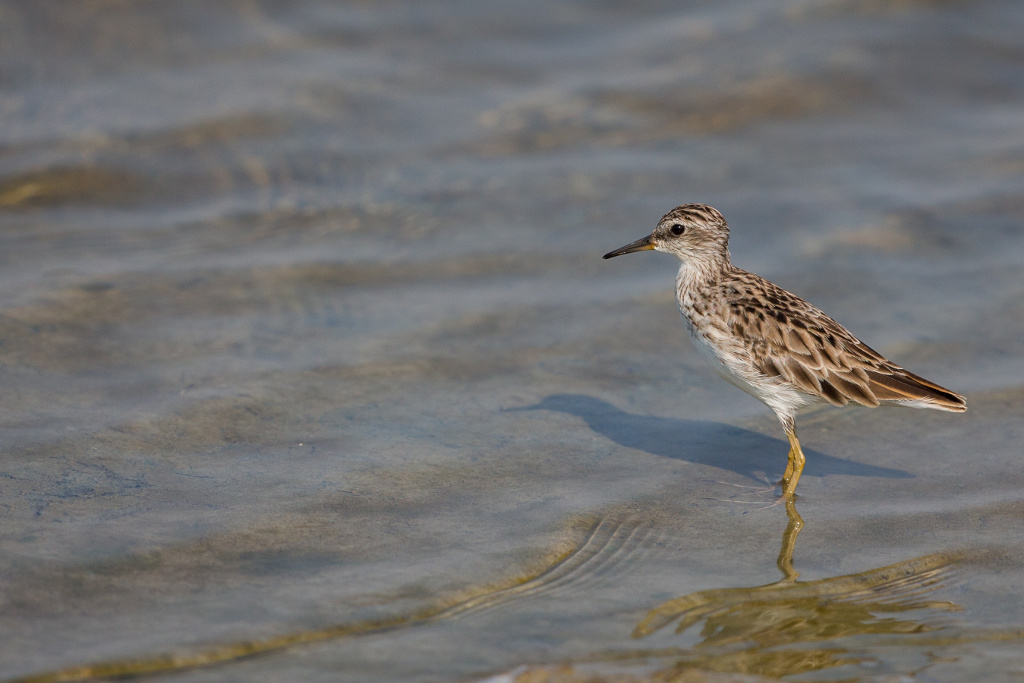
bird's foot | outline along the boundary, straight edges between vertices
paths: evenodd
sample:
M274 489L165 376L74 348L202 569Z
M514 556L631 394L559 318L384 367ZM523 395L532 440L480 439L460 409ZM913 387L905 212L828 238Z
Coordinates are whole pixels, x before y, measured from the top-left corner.
M758 507L747 508L751 511L756 512L772 508L779 504L780 500L774 502L768 503L762 500L754 501L748 501L731 499L711 498L707 498L706 500L746 506L756 506Z
M777 502L784 502L789 500L796 501L798 497L795 491L795 483L782 478L773 489L778 491L777 495Z
M770 485L766 487L762 486L746 485L716 480L715 483L734 487L736 488L745 489L757 494L763 494L774 490L776 485Z
M722 498L709 497L704 500L709 500L718 502L722 502L739 505L759 505L763 507L758 508L758 510L775 506L779 501L767 503L763 500L742 500Z
M714 483L730 486L737 489L742 489L743 493L755 496L754 500L749 500L733 498L709 497L708 500L712 500L720 502L731 503L739 505L754 505L763 506L759 509L776 505L770 501L770 497L775 488L771 485L765 487L740 484L722 481L715 481Z

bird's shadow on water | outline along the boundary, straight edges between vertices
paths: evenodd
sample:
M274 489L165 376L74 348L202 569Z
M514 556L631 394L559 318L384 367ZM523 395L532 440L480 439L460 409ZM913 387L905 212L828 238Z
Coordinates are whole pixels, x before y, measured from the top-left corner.
M622 411L604 400L581 394L556 394L544 398L540 403L512 410L548 410L581 417L593 431L622 446L643 451L653 455L678 459L725 469L759 480L758 472L781 472L785 468L789 442L746 429L718 422L638 415ZM914 475L902 470L859 463L804 448L807 459L804 476L849 475L869 477L910 478Z

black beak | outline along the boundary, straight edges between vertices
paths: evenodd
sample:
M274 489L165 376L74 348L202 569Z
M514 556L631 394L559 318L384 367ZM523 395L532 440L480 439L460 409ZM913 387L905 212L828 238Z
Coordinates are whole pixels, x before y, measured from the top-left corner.
M617 256L644 250L653 250L655 247L651 235L649 235L622 247L606 254L602 258L607 259Z

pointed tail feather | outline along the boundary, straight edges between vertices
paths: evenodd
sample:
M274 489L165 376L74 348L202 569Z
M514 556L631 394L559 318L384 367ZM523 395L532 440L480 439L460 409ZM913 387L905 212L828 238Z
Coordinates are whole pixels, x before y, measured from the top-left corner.
M893 366L889 372L867 371L871 383L870 388L879 401L897 403L913 407L927 408L958 412L964 412L967 408L964 397L906 370Z

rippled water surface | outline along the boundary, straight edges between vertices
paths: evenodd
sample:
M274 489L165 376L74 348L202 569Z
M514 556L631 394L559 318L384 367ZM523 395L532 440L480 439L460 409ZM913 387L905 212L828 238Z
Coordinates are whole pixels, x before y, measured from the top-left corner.
M1024 666L1024 461L1024 7L1018 1L748 0L705 2L157 2L0 2L0 677L49 682L135 676L191 681L752 681L790 676L798 680L1016 680ZM821 409L798 421L808 460L795 508L773 503L788 444L770 411L715 376L692 349L674 307L672 258L648 253L602 262L601 254L647 234L666 210L691 200L714 204L731 221L733 260L818 304L895 362L968 396L969 412Z

